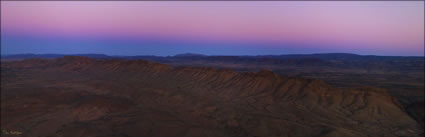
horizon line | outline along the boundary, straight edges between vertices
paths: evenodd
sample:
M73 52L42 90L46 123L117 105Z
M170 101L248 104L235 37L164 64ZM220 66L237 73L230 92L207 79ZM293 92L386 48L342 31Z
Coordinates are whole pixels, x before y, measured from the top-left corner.
M186 52L182 53L171 55L164 56L160 55L150 55L146 54L130 55L119 55L115 54L95 53L25 53L5 54L0 53L1 57L3 57L17 55L62 55L66 56L81 55L101 55L113 57L126 56L126 57L143 56L147 56L166 57L171 57L186 54L190 54L204 56L276 56L295 55L309 55L338 54L344 54L348 55L348 54L360 56L372 56L391 57L425 57L425 55L419 56L421 55L402 56L404 55L382 55L364 54L360 54L344 52L328 52L308 53L303 53L283 54L267 54L247 55L224 55L214 54L216 55L197 53L189 52Z

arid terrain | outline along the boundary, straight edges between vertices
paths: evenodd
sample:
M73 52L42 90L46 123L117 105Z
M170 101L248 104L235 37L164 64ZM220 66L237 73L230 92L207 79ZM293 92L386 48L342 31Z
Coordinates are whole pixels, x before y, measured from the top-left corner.
M299 56L208 56L189 54L170 57L141 56L137 57L113 57L100 55L85 57L54 55L42 59L15 57L2 58L1 71L1 124L2 136L49 137L132 137L143 136L174 137L178 136L197 137L341 137L423 137L424 57L370 57L340 54Z

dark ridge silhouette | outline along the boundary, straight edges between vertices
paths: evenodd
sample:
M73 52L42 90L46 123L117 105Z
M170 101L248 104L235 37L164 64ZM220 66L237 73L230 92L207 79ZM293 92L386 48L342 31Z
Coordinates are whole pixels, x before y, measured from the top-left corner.
M175 57L195 57L193 56L198 57L204 57L208 55L199 54L195 53L182 53L184 54L179 54L172 56Z

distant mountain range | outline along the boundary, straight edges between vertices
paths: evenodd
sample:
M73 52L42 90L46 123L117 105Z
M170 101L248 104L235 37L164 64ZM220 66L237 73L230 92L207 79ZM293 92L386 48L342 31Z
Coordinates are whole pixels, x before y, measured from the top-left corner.
M30 54L20 54L2 55L1 58L4 59L19 59L38 58L49 59L60 58L66 56L81 56L93 58L110 58L133 59L163 59L168 58L166 59L175 58L224 58L261 58L278 59L301 58L314 58L326 60L363 60L368 59L366 60L375 59L400 59L405 58L422 60L425 58L422 56L388 56L366 55L360 55L349 53L330 53L308 54L298 54L276 55L244 55L240 56L234 55L214 55L210 56L201 54L193 53L187 53L179 54L172 56L166 56L144 55L126 56L116 55L94 54L34 54L28 53Z

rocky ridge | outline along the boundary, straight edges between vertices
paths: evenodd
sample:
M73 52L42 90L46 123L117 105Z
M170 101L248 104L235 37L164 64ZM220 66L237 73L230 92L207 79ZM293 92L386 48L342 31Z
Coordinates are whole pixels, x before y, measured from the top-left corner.
M28 76L33 79L38 79L56 88L72 85L71 91L56 93L58 97L71 94L74 100L69 102L57 101L55 103L64 105L63 113L57 114L63 116L67 120L59 120L54 117L38 117L41 119L55 123L59 126L55 131L36 132L23 126L27 131L27 136L59 134L65 136L80 136L90 134L94 136L122 136L114 134L118 132L126 136L148 135L161 136L310 136L351 136L355 137L370 136L386 136L390 137L407 136L419 136L423 131L415 121L407 115L400 103L383 89L369 87L353 88L336 88L320 80L298 78L282 76L268 70L263 70L259 72L236 72L229 69L218 69L207 67L176 67L140 60L92 59L85 57L66 56L55 60L32 59L6 63L2 64L2 76L5 75L3 69L10 70L18 77ZM7 78L6 82L2 82L2 92L5 96L6 101L2 101L2 108L10 108L11 104L21 101L10 98L12 90L20 88L7 86L11 83L16 83L13 78ZM11 115L23 111L18 108L7 112L2 112L2 117L16 117ZM2 121L2 127L17 128L14 120ZM158 126L132 123L129 121L143 121L149 119ZM106 125L98 129L101 133L89 130L99 123ZM175 127L171 132L161 133L170 126ZM49 106L50 100L39 100ZM38 94L53 94L42 90ZM150 130L136 130L141 126ZM89 80L83 81L74 77L81 77ZM64 79L60 82L50 81L55 79ZM34 127L46 126L41 123ZM77 90L84 90L84 92L73 92ZM44 85L37 85L41 90ZM42 75L46 77L41 78L36 75ZM68 116L65 112L71 111Z

